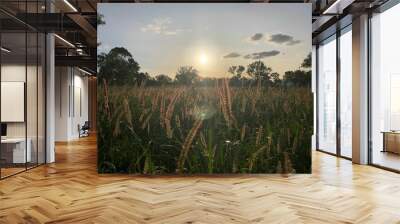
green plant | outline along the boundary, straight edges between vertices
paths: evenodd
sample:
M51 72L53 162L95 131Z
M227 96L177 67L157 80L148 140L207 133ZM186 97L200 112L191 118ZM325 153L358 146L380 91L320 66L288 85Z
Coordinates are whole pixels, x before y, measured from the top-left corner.
M162 86L129 85L125 86L110 85L105 81L98 84L98 142L99 154L98 158L99 172L123 172L152 174L157 173L273 173L279 172L298 173L309 173L311 169L311 142L313 115L312 95L308 88L297 86L288 88L281 86L265 87L260 84L250 84L232 88L226 79L215 80L215 86L180 86L176 85Z

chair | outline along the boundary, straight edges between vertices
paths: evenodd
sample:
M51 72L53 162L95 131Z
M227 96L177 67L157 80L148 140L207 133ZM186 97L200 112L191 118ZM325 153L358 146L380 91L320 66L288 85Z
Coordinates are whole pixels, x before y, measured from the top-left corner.
M85 121L85 122L80 128L80 125L78 125L79 134L79 138L84 137L90 136L89 135L90 125L89 121Z

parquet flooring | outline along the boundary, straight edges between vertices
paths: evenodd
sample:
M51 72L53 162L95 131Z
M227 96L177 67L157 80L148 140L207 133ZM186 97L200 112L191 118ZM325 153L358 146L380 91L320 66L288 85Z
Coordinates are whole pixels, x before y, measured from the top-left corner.
M1 168L1 173L2 177L6 177L20 172L25 171L25 167L21 168L20 167L16 168L12 167L10 168L6 167L8 168Z
M368 166L354 165L349 161L317 152L313 152L313 175L293 175L285 177L279 175L201 176L178 177L174 176L154 177L133 176L116 174L108 175L98 175L96 169L96 141L93 136L80 141L57 145L56 163L40 167L0 181L0 223L139 223L300 223L368 223L375 224L400 223L400 175Z

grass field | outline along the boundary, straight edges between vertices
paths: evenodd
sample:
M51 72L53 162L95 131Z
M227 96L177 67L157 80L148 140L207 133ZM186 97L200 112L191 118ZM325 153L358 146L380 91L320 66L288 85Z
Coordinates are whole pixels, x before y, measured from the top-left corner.
M108 86L106 82L100 82L98 89L98 123L99 173L118 172L153 174L180 173L311 173L311 141L313 121L313 101L310 89L303 87L263 87L256 85L245 87L230 87L227 79L221 79L213 86L204 87L188 86L160 86L156 87L136 86Z

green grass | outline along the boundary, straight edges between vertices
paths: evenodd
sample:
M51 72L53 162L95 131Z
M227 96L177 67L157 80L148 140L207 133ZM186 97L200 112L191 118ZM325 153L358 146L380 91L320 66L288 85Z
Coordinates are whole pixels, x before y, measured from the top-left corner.
M176 86L158 87L130 86L108 86L104 83L99 83L98 92L98 168L101 173L113 172L155 174L172 173L311 173L311 141L313 118L313 109L312 95L309 88L299 87L230 87L227 81L220 80L217 86L207 87L180 87Z

